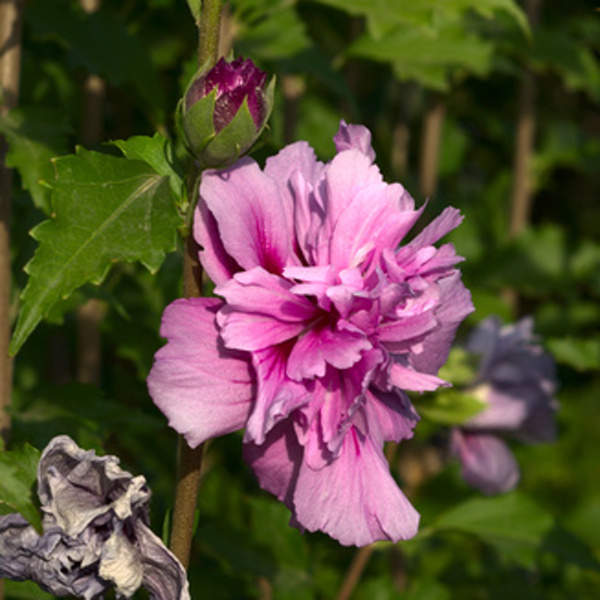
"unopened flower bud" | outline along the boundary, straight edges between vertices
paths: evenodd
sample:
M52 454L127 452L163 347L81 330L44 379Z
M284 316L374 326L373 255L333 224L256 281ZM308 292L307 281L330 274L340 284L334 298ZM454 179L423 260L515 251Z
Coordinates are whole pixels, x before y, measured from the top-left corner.
M262 131L270 114L273 102L274 78L266 85L267 75L255 66L252 60L239 58L228 63L222 57L211 70L197 74L185 93L181 108L182 127L188 149L205 167L222 167L233 163L251 147Z

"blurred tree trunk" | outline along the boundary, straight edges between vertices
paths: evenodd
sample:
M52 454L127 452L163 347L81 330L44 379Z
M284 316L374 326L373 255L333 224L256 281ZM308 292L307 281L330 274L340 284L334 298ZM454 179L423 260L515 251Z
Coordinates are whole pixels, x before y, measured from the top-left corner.
M12 372L12 360L8 354L11 327L10 318L11 288L10 249L10 228L12 171L4 166L6 150L6 142L0 137L0 434L6 441L10 427L10 418L7 409L11 402ZM3 0L0 5L0 114L3 116L18 104L21 54L21 33L23 0Z
M446 105L442 96L435 96L424 117L423 122L421 142L420 169L420 193L426 198L433 196L437 188L439 155L442 129L446 110Z
M513 166L513 180L508 235L510 239L519 235L527 226L530 220L532 204L532 186L531 160L533 153L535 137L535 109L536 87L535 77L529 68L525 67L522 74L518 97L518 109L515 140ZM541 5L541 0L526 0L525 9L532 30L538 22ZM514 312L518 312L518 295L514 289L507 288L502 291L502 298Z
M99 384L101 373L101 339L100 324L106 312L106 306L103 301L96 299L90 299L77 310L77 382ZM104 80L95 74L89 74L84 83L83 97L84 101L80 131L81 140L84 146L89 147L98 143L103 138L103 115L106 86ZM82 8L89 14L96 12L100 8L101 0L80 0Z
M525 68L522 75L518 98L518 112L514 151L513 173L514 173L509 230L510 238L518 235L528 224L531 212L532 196L531 160L533 152L535 133L535 105L536 89L535 78L529 69ZM526 0L525 8L532 30L538 22L541 4L541 0Z
M10 250L10 230L12 171L4 166L5 162L6 146L5 140L0 137L0 435L6 442L10 428L10 417L7 410L11 402L12 374L12 360L8 354L11 327L10 318L11 285ZM23 0L3 0L0 5L0 115L4 115L18 104L21 55L21 35ZM0 599L4 598L4 581L0 579Z

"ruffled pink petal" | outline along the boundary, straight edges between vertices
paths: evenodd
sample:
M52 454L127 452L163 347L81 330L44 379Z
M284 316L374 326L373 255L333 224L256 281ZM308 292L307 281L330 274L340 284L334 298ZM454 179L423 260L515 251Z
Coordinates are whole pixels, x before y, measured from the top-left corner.
M326 376L316 381L314 396L315 408L319 411L320 427L318 443L322 442L331 456L336 456L339 451L347 430L351 424L355 422L354 418L358 409L365 403L365 395L373 377L375 368L383 361L382 353L376 349L364 352L360 361L351 368L341 372L329 367ZM367 428L362 428L363 434Z
M406 395L402 391L384 392L371 387L367 392L364 404L361 409L365 413L369 434L377 448L385 441L392 441L399 442L413 437L413 430L420 418Z
M223 285L216 288L214 292L225 297L226 303L218 315L218 322L221 328L220 334L228 348L252 351L278 344L296 336L306 327L306 322L317 316L318 308L305 298L289 291L293 284L281 277L271 274L259 266L248 271L238 273L230 280Z
M497 437L490 434L468 433L457 428L452 431L452 452L459 457L462 466L461 473L465 481L485 494L490 495L506 492L514 488L519 480L519 468L512 453L505 443Z
M381 252L387 248L395 248L404 236L413 227L422 211L399 210L399 199L406 190L399 184L377 183L360 189L350 203L340 214L335 225L330 244L330 259L333 266L339 269L358 266L371 251L375 250L373 263L378 265Z
M312 389L311 383L300 383L293 381L286 375L286 369L291 343L286 343L264 349L253 353L253 364L255 369L257 382L256 399L246 426L245 441L251 441L261 445L265 440L265 436L278 422L287 417L295 410L310 400Z
M278 424L269 432L264 443L260 445L252 443L244 443L243 450L244 458L254 471L261 487L274 495L280 500L291 506L291 498L303 454L303 448L297 441L292 421L288 419Z
M371 349L372 345L364 335L343 330L337 331L328 326L322 327L314 326L299 337L291 352L288 362L287 373L290 378L298 381L311 378L324 376L327 364L339 369L348 369L360 360L362 351Z
M437 321L434 315L433 308L418 314L405 317L401 317L395 320L384 323L379 327L378 334L379 340L384 343L389 342L400 343L422 336L434 329L437 325Z
M324 167L323 163L317 160L315 153L308 143L304 141L300 141L284 147L277 155L267 158L264 170L265 174L275 181L277 185L280 189L285 190L284 194L291 204L292 199L288 187L288 183L293 172L299 172L307 182L313 185L317 182Z
M305 463L301 464L295 484L293 503L296 521L309 531L321 530L338 540L341 544L361 546L380 540L396 541L413 537L417 532L419 515L400 490L391 476L382 452L374 446L371 438L362 436L353 426L345 436L341 451L337 458L320 470L313 470Z
M446 207L443 212L426 226L406 247L401 249L401 252L408 248L431 246L448 233L460 225L464 219L459 210L453 207Z
M389 380L392 385L402 390L417 391L423 392L426 391L433 391L442 386L446 387L451 384L433 375L416 371L399 363L393 363L390 368L389 373Z
M220 238L217 224L215 219L208 209L202 199L199 199L197 207L195 211L193 231L195 239L200 246L199 257L201 263L210 278L215 284L220 285L232 278L234 273L241 270L241 268L232 257L227 254Z
M356 149L366 155L372 163L375 159L375 153L371 145L371 133L365 126L348 124L342 119L338 130L334 137L334 141L337 152L341 152L345 150Z
M410 362L415 369L421 372L435 374L446 360L457 329L464 318L474 310L470 293L461 282L459 271L438 281L440 295L439 307L435 312L435 316L440 325L426 336L422 343L421 352L410 355Z
M167 416L170 426L183 435L192 448L207 440L242 428L246 422L251 405L253 390L253 380L248 359L244 354L227 350L219 339L215 319L215 313L223 303L219 299L193 298L176 300L165 309L160 332L169 342L155 354L155 361L147 380L149 392L158 408Z
M292 246L291 235L283 206L283 199L275 182L261 171L256 162L249 158L244 158L228 169L217 171L208 170L203 173L200 189L200 196L215 219L224 250L244 269L261 266L269 272L280 273L290 257Z
M282 205L288 226L288 230L294 234L296 245L296 252L303 255L308 261L311 257L310 250L310 241L307 236L311 220L311 213L317 208L312 197L312 192L324 169L324 164L317 160L314 151L306 142L302 141L286 146L276 155L267 159L264 171L266 175L275 181L282 197Z
M381 184L383 180L378 168L372 164L368 157L358 150L348 150L337 155L325 168L325 174L324 189L319 189L321 204L325 210L325 221L319 231L318 264L329 264L328 248L332 233L339 217L362 189L377 184Z

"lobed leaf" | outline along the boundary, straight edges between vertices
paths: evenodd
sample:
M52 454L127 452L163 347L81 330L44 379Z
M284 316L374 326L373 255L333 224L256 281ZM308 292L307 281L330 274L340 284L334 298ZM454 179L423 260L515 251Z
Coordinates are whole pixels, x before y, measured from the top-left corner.
M54 182L52 200L53 216L33 229L31 234L40 244L33 258L25 268L30 277L21 297L22 304L10 349L12 354L16 353L33 330L59 300L68 298L75 289L88 282L100 284L114 261L139 261L153 273L159 268L166 253L175 249L176 228L180 224L168 176L160 175L145 162L110 156L78 148L77 154L55 159L56 178Z
M27 519L38 531L42 530L40 513L36 503L37 498L34 494L34 488L37 477L37 467L40 456L40 451L26 443L24 446L16 450L0 452L0 514L7 514L17 512Z
M23 188L31 194L34 204L48 215L51 211L50 200L51 189L42 182L52 180L54 175L51 158L67 152L67 137L70 133L71 129L65 116L61 111L36 107L28 107L11 110L7 115L0 117L0 133L4 135L8 142L8 150L6 154L6 166L17 169L21 178Z

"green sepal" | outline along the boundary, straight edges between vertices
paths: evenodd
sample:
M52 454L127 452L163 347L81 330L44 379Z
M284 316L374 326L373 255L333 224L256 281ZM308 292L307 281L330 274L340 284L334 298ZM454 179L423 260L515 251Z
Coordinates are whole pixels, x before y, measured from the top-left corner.
M246 97L231 122L220 131L207 145L199 158L204 165L210 167L223 167L233 163L249 149L257 139L259 132L249 109Z
M192 155L201 160L202 154L204 150L209 143L215 136L215 131L213 118L214 110L217 94L217 90L215 87L208 95L198 100L187 110L185 110L185 95L181 109L181 123L186 146Z

